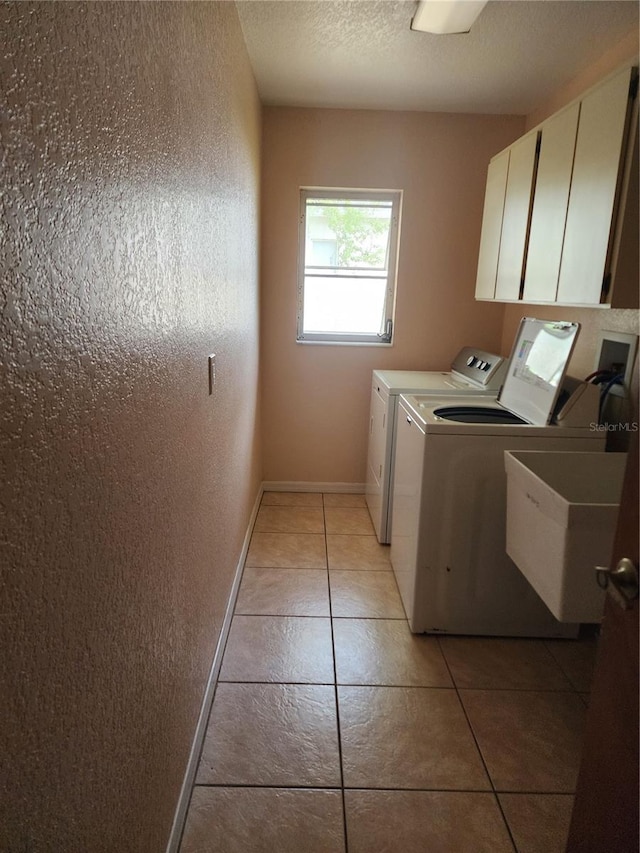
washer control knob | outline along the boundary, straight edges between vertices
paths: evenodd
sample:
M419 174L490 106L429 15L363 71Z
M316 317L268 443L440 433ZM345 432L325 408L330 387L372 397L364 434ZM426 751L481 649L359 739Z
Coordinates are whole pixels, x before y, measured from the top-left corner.
M490 363L486 362L485 361L483 368L481 368L485 371L487 371L489 370L491 366Z
M474 356L470 356L467 360L466 362L467 366L471 367L475 365L478 359Z

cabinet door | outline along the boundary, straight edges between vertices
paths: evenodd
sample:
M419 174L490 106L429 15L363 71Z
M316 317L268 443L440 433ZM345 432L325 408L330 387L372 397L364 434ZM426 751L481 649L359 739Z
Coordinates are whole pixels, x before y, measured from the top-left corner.
M631 69L626 69L591 92L582 100L559 281L557 301L566 304L599 304L607 262L618 179L625 138L629 100Z
M540 133L536 132L527 135L511 146L508 175L505 198L502 231L497 272L495 299L516 300L520 299L520 289L523 277L537 154L537 141Z
M477 274L476 287L476 299L494 299L495 295L496 277L503 217L505 194L509 164L509 149L492 158L488 167Z
M631 129L636 128L632 133L631 145L627 152L628 162L626 162L615 234L610 265L607 271L612 277L612 289L607 300L613 308L638 308L640 297L638 285L640 278L640 247L638 237L640 230L640 184L639 151L638 105L636 100L632 112Z
M575 149L580 105L576 103L555 115L543 125L525 273L524 301L529 302L556 300Z

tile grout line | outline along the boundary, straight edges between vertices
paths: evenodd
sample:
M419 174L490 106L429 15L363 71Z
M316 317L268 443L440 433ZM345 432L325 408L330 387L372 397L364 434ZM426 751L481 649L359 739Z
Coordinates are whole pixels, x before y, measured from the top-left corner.
M326 519L324 509L324 494L322 498L323 528L322 534L324 540L325 564L329 609L329 619L331 631L334 697L336 709L337 743L340 768L340 787L323 786L331 790L340 790L343 810L343 836L346 853L348 849L346 818L345 793L344 784L340 722L337 686L337 677L335 651L335 641L333 631L333 623L331 597L329 567L328 547L326 525ZM276 786L263 786L248 785L235 787L278 787ZM206 787L230 787L218 785L209 785ZM234 617L249 614L239 614L234 611ZM306 616L305 618L326 618L322 617ZM307 786L312 790L318 786ZM272 531L281 535L281 531Z
M220 667L215 680L215 684L212 695L205 731L205 735L202 740L198 754L197 769L199 767L206 740L206 733L208 730L213 711L213 707L220 683L224 683L220 677L220 674L230 637L232 624L236 616L237 602L240 589L246 568L249 548L248 547L242 566L242 571L240 575L240 582L238 586L234 603L233 610L227 633L225 638L220 661ZM180 853L189 814L194 793L197 787L210 787L197 784L197 770L196 770L190 792L189 799L185 812L185 815L178 840L177 853ZM261 496L249 539L249 544L254 534L258 515L262 504L263 496Z
M411 787L395 788L385 787L381 788L368 785L359 785L352 788L345 788L344 791L400 792L419 792L458 794L466 794L470 793L499 796L495 792L485 789L471 787L467 788L419 787ZM299 784L291 785L240 783L221 783L210 782L200 783L193 787L204 788L262 789L273 790L280 790L285 789L296 790L341 791L341 787L337 785L331 786L314 784L304 785ZM560 790L549 791L529 790L501 790L498 794L517 796L552 796L575 797L574 793Z
M456 692L457 697L461 707L486 774L491 786L495 801L501 815L510 840L511 841L514 853L517 853L518 849L505 814L492 777L479 744L477 737L470 720L465 706L460 695L460 692L441 643L439 637L437 637L438 647L443 658Z
M341 748L337 696L335 657L333 650L333 633L331 617L331 604L330 591L328 587L329 611L329 620L331 628L332 642L332 651L334 675L334 691L336 706L336 715L338 723L338 745L340 768L340 786L335 788L323 786L330 790L341 790L343 807L343 829L345 840L345 853L346 853L346 818L344 804L344 790L343 786ZM210 788L230 787L239 788L277 788L283 786L249 785L219 785L207 783L198 785L195 778L191 788L186 814L189 812L194 792L197 787ZM239 684L254 683L263 683L268 684L284 682L248 682L244 681L228 682L218 676L213 694L207 723L208 727L219 683L235 683ZM324 496L322 509L323 517L323 533L325 548L327 587L329 583L327 544L326 539L326 526L324 522ZM225 640L221 661L224 659L230 635L230 629ZM186 822L185 818L180 835L178 850L181 848ZM237 613L237 600L234 605L230 628L236 616L243 615ZM318 786L295 786L301 790L314 790ZM243 563L242 572L243 576L247 566L248 553ZM256 531L257 519L257 515L251 533L251 537ZM204 748L204 739L203 739L198 760L198 764ZM325 617L303 617L307 618L327 618ZM299 682L305 685L310 682ZM298 682L290 682L297 685ZM263 505L261 500L260 509Z
M505 693L547 693L557 695L572 695L573 691L544 688L456 688L455 685L449 686L406 683L398 683L390 684L375 682L345 682L338 683L342 687L365 687L369 688L384 687L391 689L395 688L428 691L450 691ZM296 686L307 686L312 685L333 686L336 681L277 681L261 679L251 681L219 678L218 683L237 684L283 684ZM267 618L326 619L329 617L284 617L276 614ZM335 617L343 621L358 621L357 617ZM385 621L383 618L376 621Z
M571 686L574 692L582 698L581 694L586 692L590 694L591 690L591 683L587 691L581 690L577 687L573 680L560 661L553 652L548 643L546 638L542 640L548 653L565 678ZM597 639L596 641L596 648L597 646Z
M344 776L339 702L338 697L338 685L334 629L329 565L327 533L324 494L322 495L323 508L324 537L325 545L325 554L327 573L327 582L329 598L329 613L331 634L332 652L334 676L334 691L336 714L338 753L340 768L340 787L342 804L344 851L348 853L348 844Z

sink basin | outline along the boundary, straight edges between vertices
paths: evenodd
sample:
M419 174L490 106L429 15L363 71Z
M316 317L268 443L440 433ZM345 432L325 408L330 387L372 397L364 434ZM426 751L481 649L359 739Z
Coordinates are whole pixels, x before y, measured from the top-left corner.
M605 594L596 583L594 565L608 565L610 561L626 460L625 453L519 451L505 451L505 469L507 473L507 520L506 551L556 618L563 622L596 622L602 618Z

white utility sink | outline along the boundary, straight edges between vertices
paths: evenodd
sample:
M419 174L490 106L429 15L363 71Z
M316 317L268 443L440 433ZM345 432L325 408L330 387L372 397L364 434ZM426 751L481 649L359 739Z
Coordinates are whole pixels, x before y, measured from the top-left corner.
M507 474L507 521L506 548L509 555L557 619L562 622L596 622L602 618L605 592L597 585L594 567L598 565L608 566L610 560L626 461L625 453L527 451L505 451L505 467Z

